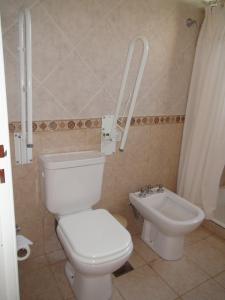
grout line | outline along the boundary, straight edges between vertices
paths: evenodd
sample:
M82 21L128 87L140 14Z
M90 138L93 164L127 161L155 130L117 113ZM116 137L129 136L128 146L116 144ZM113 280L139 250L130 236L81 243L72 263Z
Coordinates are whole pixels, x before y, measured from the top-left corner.
M211 280L213 279L211 278L208 279L204 281L200 284L199 284L193 288L183 294L180 295L181 297L185 295L198 288L202 285Z
M60 295L63 300L64 298L64 297L58 284L58 282L56 278L55 273L53 270L52 265L49 265L48 267L53 279L57 289L59 295Z
M68 112L65 108L61 103L57 97L51 92L51 90L42 83L40 83L38 87L39 89L39 87L46 90L49 95L52 96L57 105L60 106L61 109L67 114Z
M120 290L118 289L120 288L115 287L114 286L113 284L113 286L114 288L116 288L117 291L120 296L123 300L127 300L122 294Z
M4 47L9 53L13 58L14 60L15 58L16 62L15 64L17 68L17 60L18 58L16 54L12 51L11 50L7 45L5 42Z
M7 27L4 29L3 30L3 35L7 34L18 22L18 17L16 17L12 23ZM39 3L41 2L38 0L34 0L32 4L27 6L30 10L31 9ZM19 12L24 6L24 5L20 7L19 8L17 12L17 16Z
M68 57L75 51L78 56L82 62L86 65L91 72L95 79L99 82L99 85L102 89L104 86L96 75L94 71L92 69L86 62L82 57L77 49L78 46L85 40L89 33L91 33L102 21L102 19L96 22L96 24L92 27L90 27L80 40L75 43L71 43L70 39L67 36L60 26L57 23L54 18L48 11L46 7L42 4L41 5L42 7L48 16L54 24L58 30L59 30L67 41L71 48L71 49L66 57L53 68L50 72L42 81L43 84L57 68L64 62L65 62ZM100 9L100 4L99 7ZM101 86L102 84L102 88Z
M184 252L184 256L190 260L195 266L196 264L196 268L197 266L200 270L201 271L205 274L206 274L210 279L212 275L211 275L205 270L195 261L188 255L185 253Z
M179 299L180 294L179 296L179 293L171 286L170 285L155 269L152 269L154 268L150 265L148 265L154 273L156 273L161 280L178 296ZM177 297L175 298L176 300L177 298Z
M223 273L225 273L225 270L219 273L213 277L212 278L215 282L219 284L224 290L225 288L225 286L220 283L220 282L215 279L215 278Z
M70 46L72 49L73 47L73 43L71 42L69 37L67 36L63 30L57 23L53 16L50 14L48 10L45 6L41 0L40 5L41 7L49 18L52 23L53 23L56 28L61 34Z

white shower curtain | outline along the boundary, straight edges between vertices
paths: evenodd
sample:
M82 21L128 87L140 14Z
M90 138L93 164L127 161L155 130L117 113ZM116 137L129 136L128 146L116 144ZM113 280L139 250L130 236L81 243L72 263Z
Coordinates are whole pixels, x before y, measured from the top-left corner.
M216 208L220 177L222 173L225 163L225 8L219 7L206 9L206 15L200 33L197 46L190 88L187 107L179 169L178 180L178 193L193 203L203 208L208 218Z

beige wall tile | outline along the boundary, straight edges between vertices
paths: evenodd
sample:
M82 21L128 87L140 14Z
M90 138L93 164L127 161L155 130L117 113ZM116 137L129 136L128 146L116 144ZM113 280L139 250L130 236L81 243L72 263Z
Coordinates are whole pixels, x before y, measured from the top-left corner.
M124 43L122 43L117 31L106 19L102 22L91 30L84 41L77 47L78 52L80 55L91 68L95 74L102 84L111 79L112 75L119 69L121 70L124 62L127 48L126 50Z
M56 23L61 29L67 37L73 44L77 44L81 40L82 40L86 33L100 20L102 15L101 6L99 5L97 0L92 1L90 0L79 0L75 1L71 0L67 0L66 4L60 0L48 0L43 2L43 4Z
M150 184L162 183L169 188L175 190L181 138L182 132L182 125L178 124L171 124L167 125L159 125L136 127L131 127L131 129L125 153L118 152L106 158L101 199L97 206L105 208L114 213L118 213L126 217L128 221L128 229L133 233L140 233L143 220L140 218L136 219L128 200L128 194L137 190L143 185ZM22 233L28 236L35 243L32 247L32 256L36 256L60 250L61 248L55 233L55 226L53 216L47 212L44 206L43 197L41 190L38 161L39 155L46 153L52 153L100 149L100 129L80 129L80 130L45 132L34 133L34 151L33 164L22 166L16 166L13 151L13 172L16 215L16 221L22 228ZM12 148L14 150L13 141L11 138Z
M5 48L4 49L4 58L5 66L6 84L7 100L8 112L8 116L10 120L19 120L20 109L20 105L18 102L19 85L18 74L17 61L15 57Z
M10 0L4 1L6 0L2 0L0 1L1 13L1 17L2 21L3 29L6 30L11 27L11 26L17 22L18 12L19 10L25 6L31 7L30 6L37 0Z
M99 82L95 77L91 70L82 61L76 52L74 52L68 56L63 65L61 65L50 75L45 84L54 96L55 98L59 100L64 107L67 112L70 112L70 118L76 118L79 114L79 113L88 102L93 97L99 92L100 86Z
M221 174L220 186L223 186L224 188L225 184L225 167L224 167L222 175Z
M56 64L62 61L68 53L70 49L70 46L68 42L65 38L63 34L59 31L55 25L46 13L42 6L43 5L38 4L32 8L32 29L33 33L32 38L33 62L33 72L36 77L41 81L52 71Z
M41 82L42 86L34 91L34 117L41 120L48 118L59 119L93 116L101 116L106 113L111 113L114 104L117 99L128 47L130 40L137 35L144 35L148 38L150 45L150 51L135 112L136 115L173 114L183 114L185 110L196 41L203 16L202 10L190 4L181 4L182 1L174 0L140 0L93 1L89 0L67 1L66 5L59 0L36 1L32 0L24 0L16 1L1 0L4 33L4 44L16 57L18 45L18 26L16 18L22 5L32 8L33 66L33 76ZM14 75L7 75L7 86L10 121L18 120L19 104L19 94L16 84L17 80ZM126 91L126 100L136 76L137 68L140 58L141 50L140 43L136 49L129 76L128 85ZM6 58L9 70L16 70L16 62L6 53ZM187 29L185 21L189 16L197 21L197 25ZM105 93L101 93L104 89Z

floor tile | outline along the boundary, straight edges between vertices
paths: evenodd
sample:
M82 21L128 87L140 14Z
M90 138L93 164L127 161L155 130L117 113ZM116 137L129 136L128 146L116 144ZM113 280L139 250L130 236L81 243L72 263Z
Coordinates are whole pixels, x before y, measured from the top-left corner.
M214 276L221 272L225 270L225 255L220 251L205 240L196 243L191 246L186 248L185 251L186 255L197 264L205 271L209 274L209 275Z
M61 262L51 266L51 269L55 278L61 294L65 300L66 299L73 297L74 295L64 272L65 262Z
M30 296L36 297L42 294L48 293L50 289L51 290L55 290L57 289L57 285L55 280L52 274L48 267L45 267L34 271L23 274L20 279L20 285L21 295L25 297L28 296L32 297Z
M30 258L24 261L20 261L18 262L18 266L20 274L28 273L29 272L40 269L41 268L46 267L48 264L48 260L47 262L46 256L38 256L34 258Z
M58 250L47 254L46 257L47 255L47 259L50 264L58 263L58 262L66 260L66 258L65 254L63 250Z
M211 236L205 240L208 241L211 245L212 246L217 249L221 251L225 254L225 240L219 237L215 236Z
M113 294L111 300L123 300L123 299L118 290L114 287L113 290Z
M183 257L183 258L177 261L169 261L161 260L163 261L154 262L151 266L168 284L170 286L180 295L181 295L188 291L197 286L201 283L207 280L210 277L206 273L200 270L198 266L189 259L187 257Z
M185 240L184 243L186 247L186 245L190 245L192 244L208 237L211 235L211 232L205 228L204 227L200 227L196 229L196 230L185 236Z
M58 288L54 288L53 290L52 288L47 291L41 294L35 295L24 295L21 300L54 300L52 299L57 300L64 300L60 294Z
M177 296L162 280L150 267L146 265L135 270L129 273L114 280L114 284L118 289L123 298L127 300L168 300L176 299Z
M133 239L134 249L141 258L145 260L146 263L152 262L158 259L160 259L160 257L148 246L139 238L136 235Z
M145 265L146 263L140 255L138 255L136 251L133 251L133 252L129 259L129 263L131 264L134 269L139 267Z
M190 292L185 295L182 296L182 299L185 300L225 300L225 289L224 289L217 283L213 280L212 279L204 283Z
M221 273L214 278L218 283L220 283L225 289L225 271Z

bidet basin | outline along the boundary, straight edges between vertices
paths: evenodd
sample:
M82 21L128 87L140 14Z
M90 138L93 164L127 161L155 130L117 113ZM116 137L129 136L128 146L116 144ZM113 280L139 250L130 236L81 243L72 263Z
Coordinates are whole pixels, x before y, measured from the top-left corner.
M165 188L160 192L154 191L143 196L144 195L139 192L129 194L129 199L132 204L144 218L144 222L142 234L142 239L154 250L162 257L169 260L174 260L179 258L182 256L183 250L184 235L191 232L198 227L205 217L204 213L201 208L194 205L185 199Z

